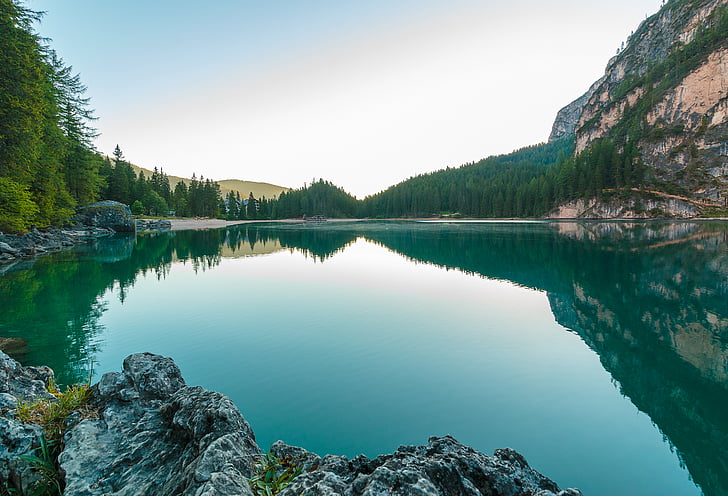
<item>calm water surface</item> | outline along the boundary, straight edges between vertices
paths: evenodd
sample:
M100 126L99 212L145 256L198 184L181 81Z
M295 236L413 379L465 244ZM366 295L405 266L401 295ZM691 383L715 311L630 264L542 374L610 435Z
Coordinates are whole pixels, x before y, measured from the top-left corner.
M148 351L174 357L189 384L221 391L232 398L252 425L263 450L278 438L321 454L374 455L392 451L402 444L424 444L430 435L450 435L487 453L505 445L524 453L532 466L566 487L580 487L586 495L728 495L728 227L719 223L330 223L324 226L286 225L249 225L219 230L189 231L113 239L11 268L0 279L0 337L20 337L11 352L25 364L49 364L66 384L119 369L129 353Z

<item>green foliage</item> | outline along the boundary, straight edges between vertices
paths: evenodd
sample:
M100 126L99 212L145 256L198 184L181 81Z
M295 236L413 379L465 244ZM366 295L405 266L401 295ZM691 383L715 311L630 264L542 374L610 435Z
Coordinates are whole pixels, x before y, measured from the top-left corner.
M73 411L83 410L84 414L93 415L92 410L87 408L90 397L90 388L89 384L74 385L67 388L65 392L60 392L52 382L48 386L49 392L55 396L55 401L48 399L41 399L30 402L20 401L16 410L16 417L20 422L37 424L43 427L46 438L52 442L60 441L66 428L67 420Z
M302 467L299 461L287 456L280 458L271 452L262 455L256 463L255 472L252 477L248 480L251 488L256 496L274 496L290 484L291 481L302 472Z
M154 215L167 215L169 210L167 203L156 191L150 191L145 194L142 201L143 206L147 214Z
M40 445L37 449L35 455L24 455L17 457L28 462L33 470L41 477L33 484L31 496L60 496L63 494L62 479L57 466L57 442L51 442L47 441L45 435L41 434L39 440Z
M551 206L554 187L553 181L548 181L546 175L549 169L562 162L573 151L573 141L566 139L555 142L527 147L506 155L491 157L456 168L450 168L414 177L373 196L366 198L363 203L363 215L376 218L403 217L425 217L436 216L443 211L468 217L519 217L541 215Z
M34 22L40 19L40 14L25 8L16 0L0 0L0 176L26 189L35 208L23 208L19 211L3 211L4 222L8 225L18 226L60 224L70 217L76 204L96 200L101 183L98 173L99 162L89 143L95 132L87 124L93 117L86 98L81 97L85 89L80 80L32 28Z
M305 187L281 193L277 200L271 205L272 213L276 218L299 218L303 216L321 215L334 218L352 218L358 216L360 207L359 201L341 188L334 185L330 182L320 179Z
M62 479L60 474L57 460L63 436L68 426L71 414L77 412L80 418L96 417L96 412L89 406L90 394L90 387L88 383L68 387L65 392L59 391L51 378L47 387L48 392L55 396L55 401L50 399L41 399L30 402L20 401L17 406L15 414L17 420L24 423L32 423L42 426L43 431L39 439L39 447L34 455L26 455L18 457L28 462L33 470L40 475L40 479L33 486L32 496L59 496L63 494Z
M0 231L16 233L25 231L33 222L36 216L39 207L33 202L27 187L25 187L6 177L0 177Z
M133 215L140 215L144 213L144 206L141 201L137 200L136 199L132 205L131 205L130 209Z

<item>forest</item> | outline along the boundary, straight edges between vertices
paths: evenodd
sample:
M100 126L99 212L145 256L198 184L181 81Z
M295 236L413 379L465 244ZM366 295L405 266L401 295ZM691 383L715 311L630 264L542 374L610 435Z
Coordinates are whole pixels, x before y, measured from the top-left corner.
M171 208L184 215L219 216L222 203L218 184L208 180L194 179L188 187L183 184L170 191L165 173L159 172L148 178L135 174L117 145L113 160L103 156L94 149L93 141L97 134L92 125L95 118L79 76L73 70L34 29L42 14L26 8L16 0L0 0L0 232L24 232L32 226L62 225L74 214L76 206L87 204L102 198L117 200L132 206L137 213L154 214L168 214Z
M636 146L632 142L620 148L609 138L599 141L577 156L573 156L573 139L567 138L558 141L526 147L506 155L489 157L480 161L413 177L374 195L358 200L330 182L319 180L306 187L291 191L271 202L270 210L272 218L300 217L304 215L323 215L329 217L391 218L444 216L489 218L542 216L559 204L575 198L600 196L610 189L637 187L643 183L644 171Z
M33 28L41 14L25 8L18 0L0 0L0 232L22 232L33 226L63 225L73 215L75 207L105 198L129 204L134 214L219 217L230 219L275 219L319 215L343 218L384 218L444 216L485 218L542 216L563 202L582 197L597 197L649 184L652 188L666 190L671 186L655 184L641 160L637 143L655 133L678 133L682 130L645 126L644 117L650 98L642 98L631 108L625 109L625 116L609 136L595 142L575 156L573 138L526 147L506 155L494 156L453 168L418 175L360 201L340 187L322 179L272 198L243 197L232 190L223 195L217 182L201 177L172 185L163 170L155 168L150 177L135 172L117 144L112 158L103 156L94 149L93 113L80 78ZM700 60L705 51L726 40L719 32L728 25L728 8L719 8L715 26L699 32L692 43L675 48L666 61L650 68L642 77L628 78L614 91L618 96L629 92L639 85L660 93Z

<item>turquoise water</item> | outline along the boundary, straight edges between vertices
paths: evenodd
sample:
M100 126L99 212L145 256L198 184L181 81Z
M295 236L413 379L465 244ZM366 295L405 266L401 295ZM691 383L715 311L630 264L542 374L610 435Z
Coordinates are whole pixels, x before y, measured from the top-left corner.
M25 364L47 363L67 382L117 369L129 353L148 351L174 357L189 384L215 389L231 397L252 425L262 450L279 438L321 454L374 455L394 451L400 444L424 444L430 435L450 435L487 453L506 445L523 453L531 465L565 487L579 487L588 495L629 494L721 495L728 489L726 394L728 318L728 231L725 224L369 223L331 223L327 226L259 225L211 231L187 231L104 241L80 251L43 257L29 267L13 269L0 278L0 336L24 338L28 345L16 353Z

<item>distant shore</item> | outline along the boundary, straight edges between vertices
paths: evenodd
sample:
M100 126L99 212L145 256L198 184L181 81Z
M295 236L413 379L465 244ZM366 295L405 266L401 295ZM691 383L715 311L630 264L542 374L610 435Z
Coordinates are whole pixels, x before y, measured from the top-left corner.
M171 218L173 219L168 219L171 223L171 231L184 230L211 229L224 227L251 222L246 220L228 221L220 219L205 219L183 218L177 219Z
M242 220L228 221L220 219L201 218L197 219L193 218L167 218L171 223L171 231L184 230L213 229L242 224L257 223L267 222L265 223L304 223L303 219L299 218L294 218L275 220L266 219L256 220ZM356 222L365 220L367 219L328 219L329 222Z
M266 222L289 223L302 223L302 219L262 220L244 220L228 221L220 219L216 219L202 218L198 219L192 218L170 218L171 226L171 231L186 230L215 229L242 224ZM491 222L508 221L549 221L544 219L447 219L419 218L421 219L386 219L390 220L429 221L452 221L456 222L481 221ZM692 219L656 219L654 220L691 221L726 221L728 218L696 218ZM634 221L637 219L588 219L589 222L630 221ZM329 219L330 222L355 222L364 220L366 219ZM575 222L584 221L584 219L559 219L559 221L566 222Z

